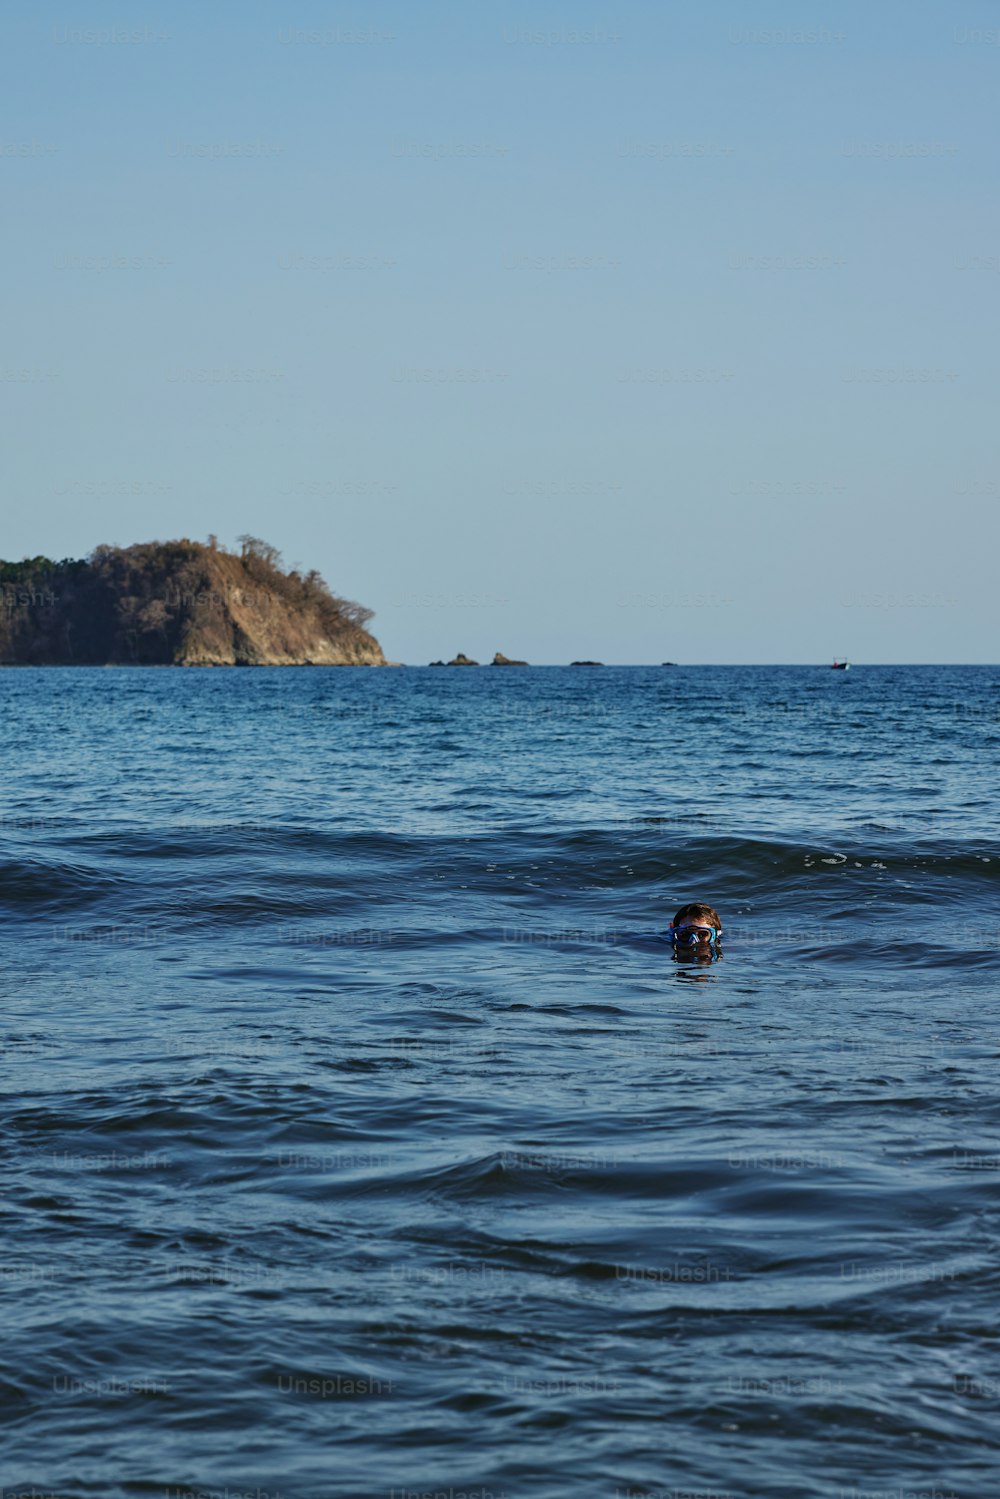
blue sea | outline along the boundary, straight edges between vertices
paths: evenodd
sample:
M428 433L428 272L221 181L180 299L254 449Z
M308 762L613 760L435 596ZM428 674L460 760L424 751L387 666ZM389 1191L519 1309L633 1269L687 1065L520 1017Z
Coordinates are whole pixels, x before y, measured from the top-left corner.
M63 1499L414 1499L685 1499L993 1499L1000 1490L1000 801L1000 667L479 669L7 669L2 671L3 1155L2 1491ZM700 898L720 909L725 934L709 961L679 960L662 936L677 905Z

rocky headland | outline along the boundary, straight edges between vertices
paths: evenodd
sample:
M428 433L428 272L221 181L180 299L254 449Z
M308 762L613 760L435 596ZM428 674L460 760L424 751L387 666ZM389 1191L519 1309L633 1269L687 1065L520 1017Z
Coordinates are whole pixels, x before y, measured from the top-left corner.
M184 666L301 665L387 665L378 641L365 628L373 612L333 594L317 572L285 571L277 550L256 537L243 536L239 553L227 551L212 537L207 545L187 540L145 543L126 547L98 546L87 558L56 561L43 557L0 563L0 665L180 665Z

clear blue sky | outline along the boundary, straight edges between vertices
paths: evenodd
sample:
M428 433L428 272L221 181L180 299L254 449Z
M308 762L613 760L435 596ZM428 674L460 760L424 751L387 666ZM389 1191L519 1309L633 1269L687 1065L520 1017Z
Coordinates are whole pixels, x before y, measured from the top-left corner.
M377 3L355 6L183 0L160 10L102 3L45 7L9 0L0 23L0 132L7 314L0 390L6 497L0 555L85 555L95 544L253 532L377 612L373 626L389 656L415 663L455 653L619 662L997 661L999 224L997 198L1000 14L992 4L608 3Z

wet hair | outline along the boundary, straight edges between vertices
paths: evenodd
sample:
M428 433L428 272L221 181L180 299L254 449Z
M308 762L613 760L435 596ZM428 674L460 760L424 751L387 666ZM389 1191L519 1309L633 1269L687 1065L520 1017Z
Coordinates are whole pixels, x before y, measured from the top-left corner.
M677 927L686 922L699 922L709 924L721 932L722 928L721 920L715 909L705 903L693 902L682 906L675 914L673 918L673 926Z

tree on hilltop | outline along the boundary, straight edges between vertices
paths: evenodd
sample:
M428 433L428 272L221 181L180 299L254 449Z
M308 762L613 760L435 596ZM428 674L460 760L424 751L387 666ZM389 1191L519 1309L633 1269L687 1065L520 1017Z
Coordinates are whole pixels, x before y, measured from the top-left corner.
M282 557L279 550L262 539L249 534L242 534L237 539L241 545L241 555L243 560L255 559L262 562L269 567L280 570L282 562Z

